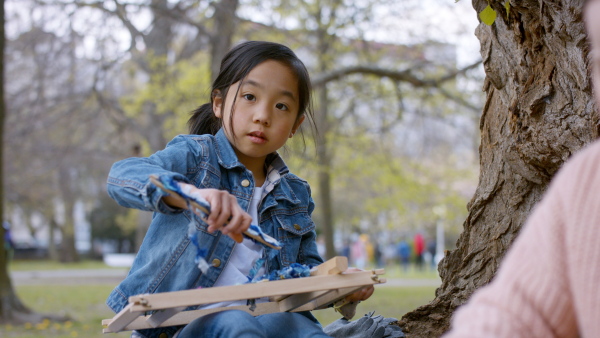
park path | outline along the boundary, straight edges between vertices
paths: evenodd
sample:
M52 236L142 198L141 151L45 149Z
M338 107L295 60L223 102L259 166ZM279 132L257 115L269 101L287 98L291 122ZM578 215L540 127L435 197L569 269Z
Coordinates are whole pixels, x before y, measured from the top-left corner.
M128 269L85 269L75 270L71 269L65 270L22 271L12 271L10 275L14 285L45 285L52 284L75 285L90 284L88 285L101 284L106 284L117 285L127 274ZM441 283L439 279L391 278L386 278L386 283L377 285L377 287L408 287L429 286L438 287Z
M54 284L75 285L90 284L88 285L101 284L112 284L116 286L127 274L128 269L82 269L78 270L70 269L64 270L53 270L31 271L14 271L10 272L10 276L14 285L43 285Z

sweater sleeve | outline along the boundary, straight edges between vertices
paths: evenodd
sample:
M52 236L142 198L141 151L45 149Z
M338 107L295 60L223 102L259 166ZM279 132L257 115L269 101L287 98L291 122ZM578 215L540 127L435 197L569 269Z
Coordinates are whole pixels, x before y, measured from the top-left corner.
M503 261L496 277L490 284L474 293L469 302L457 310L453 319L452 328L444 338L465 337L565 337L592 336L598 334L600 313L600 290L595 285L600 276L600 219L600 142L574 156L557 175L543 199L537 206Z

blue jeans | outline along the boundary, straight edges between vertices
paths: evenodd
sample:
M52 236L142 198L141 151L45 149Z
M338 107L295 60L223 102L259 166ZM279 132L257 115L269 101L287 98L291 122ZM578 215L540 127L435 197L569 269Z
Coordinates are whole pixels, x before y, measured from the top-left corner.
M317 337L330 337L324 333L320 324L315 320L310 319L311 314L295 313L286 312L267 314L255 317L243 311L237 310L229 310L203 316L193 321L183 328L183 329L176 338L197 338L232 337L236 338L251 337L279 337L294 338Z

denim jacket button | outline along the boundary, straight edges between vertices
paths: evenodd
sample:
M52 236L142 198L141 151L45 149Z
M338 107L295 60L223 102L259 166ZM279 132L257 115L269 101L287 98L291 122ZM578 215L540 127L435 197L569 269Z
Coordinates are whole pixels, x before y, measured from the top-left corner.
M241 185L244 187L248 187L250 185L250 181L246 179L244 179L243 181L242 179Z
M297 224L295 224L293 225L294 229L299 230L301 229L301 226Z
M159 336L159 338L168 338L168 334L166 333L161 333Z
M219 259L215 258L214 260L213 258L212 265L214 267L219 267L221 265L221 261Z

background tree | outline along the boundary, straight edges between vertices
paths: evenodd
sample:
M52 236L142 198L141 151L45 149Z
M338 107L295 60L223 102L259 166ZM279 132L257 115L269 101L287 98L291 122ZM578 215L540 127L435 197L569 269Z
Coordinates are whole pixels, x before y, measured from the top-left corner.
M540 200L554 174L569 157L598 136L598 118L596 114L589 75L588 60L589 49L581 13L584 0L558 0L541 2L525 0L510 2L507 9L502 1L474 0L473 5L478 14L489 4L498 14L492 26L481 23L475 32L480 42L486 76L484 87L487 97L480 124L481 136L480 157L481 169L478 188L468 205L469 213L455 250L449 252L439 267L442 283L433 301L403 316L400 326L412 337L437 337L448 329L450 318L454 310L466 301L476 289L491 281L506 251L514 240L535 204Z
M368 41L364 38L364 33L381 27L375 14L382 8L391 11L390 15L396 15L407 9L413 14L415 4L400 1L366 2L349 4L335 0L309 3L290 0L281 2L274 7L263 6L262 11L270 14L266 24L271 27L285 27L287 37L284 41L301 52L307 52L313 57L307 62L313 78L316 124L318 131L316 135L316 155L304 158L305 162L317 164L313 166L303 164L317 174L308 172L306 176L311 181L318 206L315 215L325 240L326 257L337 255L333 235L340 232L334 228L348 222L344 216L351 214L347 203L340 203L340 196L354 196L348 190L333 195L341 174L344 170L344 165L336 165L339 148L361 149L363 155L369 151L357 142L352 143L352 136L361 135L366 132L380 137L383 142L394 143L400 134L395 127L406 122L403 114L417 111L422 115L432 114L432 110L414 108L430 106L436 91L447 93L441 85L450 81L479 64L474 64L460 71L456 71L456 62L441 64L444 54L452 55L454 51L439 49L435 57L424 56L435 44L419 46L403 46L380 44ZM361 207L355 211L367 211ZM423 95L415 93L421 89Z
M6 62L11 65L6 76L11 79L28 79L24 81L12 80L8 86L8 107L12 114L7 115L7 121L12 127L5 132L11 146L6 149L6 156L11 159L5 165L7 176L5 183L8 188L5 197L8 203L25 211L25 216L39 212L51 226L50 235L61 239L60 259L65 262L76 261L74 208L77 201L94 199L95 192L105 179L98 163L104 162L107 149L103 133L106 129L106 123L100 123L102 118L97 105L90 101L93 93L89 74L91 63L75 55L80 40L67 25L66 34L56 34L45 32L41 27L48 22L42 20L34 22L31 29L9 42Z
M51 318L55 320L67 320L63 318L53 315L44 315L36 313L32 311L22 303L15 293L8 271L8 256L4 241L5 232L4 227L0 227L0 236L3 242L0 248L0 324L6 323L19 324L28 322L33 323L41 322L45 318ZM5 130L6 113L4 77L4 67L5 35L5 5L4 0L0 0L0 139L4 140L6 136L4 132ZM4 182L4 150L7 143L3 141L0 147L0 181ZM4 203L0 203L0 219L4 221ZM4 196L5 189L4 183L0 185L0 196Z

